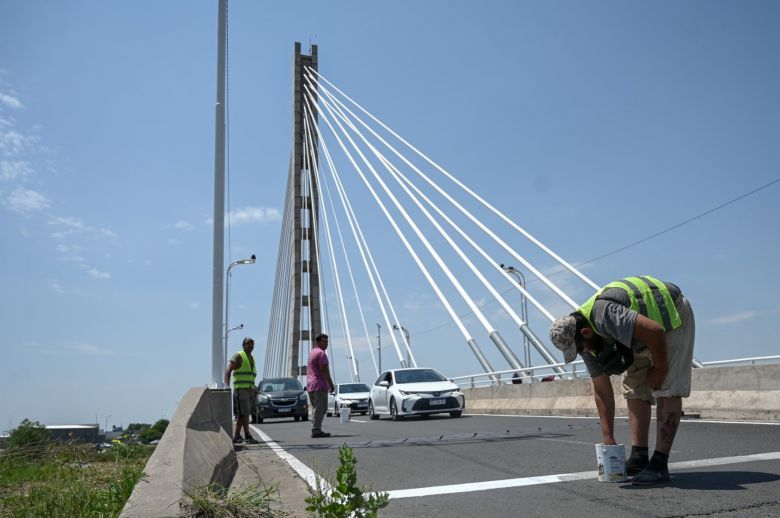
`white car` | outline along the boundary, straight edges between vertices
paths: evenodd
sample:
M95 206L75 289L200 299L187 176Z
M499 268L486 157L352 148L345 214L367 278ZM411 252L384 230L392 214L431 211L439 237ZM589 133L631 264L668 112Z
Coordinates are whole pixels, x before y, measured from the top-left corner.
M328 405L327 416L333 415L339 417L339 408L344 407L349 407L352 414L360 413L364 416L368 410L368 401L370 389L366 384L360 383L344 383L336 385L335 392L328 395Z
M382 373L371 388L369 400L368 412L371 419L376 420L382 415L390 415L395 422L404 416L413 415L420 415L425 416L437 413L448 413L453 417L461 417L466 398L458 386L433 369L425 368L407 368L390 370Z

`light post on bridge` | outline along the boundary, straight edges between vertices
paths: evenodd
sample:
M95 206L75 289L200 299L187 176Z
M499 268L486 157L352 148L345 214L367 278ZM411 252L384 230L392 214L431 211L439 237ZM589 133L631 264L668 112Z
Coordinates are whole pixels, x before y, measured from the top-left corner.
M378 323L376 324L377 328L377 339L378 361L378 369L381 375L382 371L381 360L381 325Z
M407 351L407 356L406 367L411 367L411 356L410 337L409 332L404 326L400 326L394 323L393 328L395 330L401 330L404 334L406 339Z
M256 256L253 254L250 259L246 259L234 261L228 266L226 277L225 309L224 328L225 330L223 344L223 363L222 368L224 369L227 363L228 345L228 336L230 331L237 329L238 328L230 329L229 326L229 322L228 318L229 314L229 293L232 268L239 265L254 264L256 260ZM224 388L224 381L220 380L220 388ZM243 329L243 324L239 327Z
M523 273L511 266L500 264L500 267L506 272L514 276L520 286L525 290L526 286L526 282ZM528 337L523 332L524 363L530 369L531 365L530 354L530 346ZM527 299L521 291L521 317L526 324L528 324L528 318ZM531 376L530 381L533 382L533 377ZM533 373L533 371L529 371L529 375Z

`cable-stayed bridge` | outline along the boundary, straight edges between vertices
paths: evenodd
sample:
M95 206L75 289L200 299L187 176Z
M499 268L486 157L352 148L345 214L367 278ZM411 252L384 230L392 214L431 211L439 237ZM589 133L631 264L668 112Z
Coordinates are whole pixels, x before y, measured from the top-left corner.
M477 192L480 186L468 186L377 117L318 70L316 45L307 56L296 46L293 68L293 140L263 374L267 376L302 375L313 337L324 331L343 342L351 381L373 380L380 372L380 361L374 351L373 321L368 321L363 308L367 305L378 308L380 323L387 330L404 330L406 318L397 300L404 295L386 283L386 273L408 258L462 337L463 349L447 344L456 355L468 350L478 368L487 373L510 369L532 381L530 366L551 365L550 371L558 376L566 374L546 337L550 321L580 306L561 286L571 285L572 279L593 293L599 286ZM419 365L408 332L390 332L390 355L383 367L409 367ZM391 257L378 257L373 251L378 239L397 241L397 252ZM380 215L391 235L365 226L367 211ZM483 305L486 296L499 304L501 313L488 314ZM497 316L513 334L505 336L496 324ZM465 305L469 319L455 309Z

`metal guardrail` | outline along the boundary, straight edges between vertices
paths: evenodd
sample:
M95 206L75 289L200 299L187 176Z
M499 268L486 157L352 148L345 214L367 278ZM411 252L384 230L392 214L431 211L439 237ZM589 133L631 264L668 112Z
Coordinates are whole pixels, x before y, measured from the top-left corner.
M474 374L449 378L460 387L473 388L496 385L518 383L518 379L523 383L535 383L557 379L564 379L568 380L580 378L588 378L589 376L582 360L578 360L569 364L560 363L528 367L522 370L506 370ZM704 362L700 363L705 367L737 365L744 364L780 363L780 355L754 357ZM556 367L572 368L565 375L555 371ZM516 378L515 373L521 374ZM536 373L540 370L544 373Z

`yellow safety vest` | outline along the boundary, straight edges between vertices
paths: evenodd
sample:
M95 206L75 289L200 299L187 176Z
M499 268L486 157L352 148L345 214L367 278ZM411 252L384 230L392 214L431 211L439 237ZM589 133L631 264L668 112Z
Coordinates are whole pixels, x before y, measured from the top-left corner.
M593 305L598 297L608 288L620 288L626 291L631 303L631 309L656 322L667 332L678 328L682 325L682 321L669 291L664 282L646 275L641 276L629 277L608 284L590 298L579 308L579 312L583 314L591 326L595 330L591 317Z
M242 359L240 367L232 371L233 377L233 385L234 389L249 388L255 388L256 370L254 362L250 361L250 356L243 350L238 352Z

